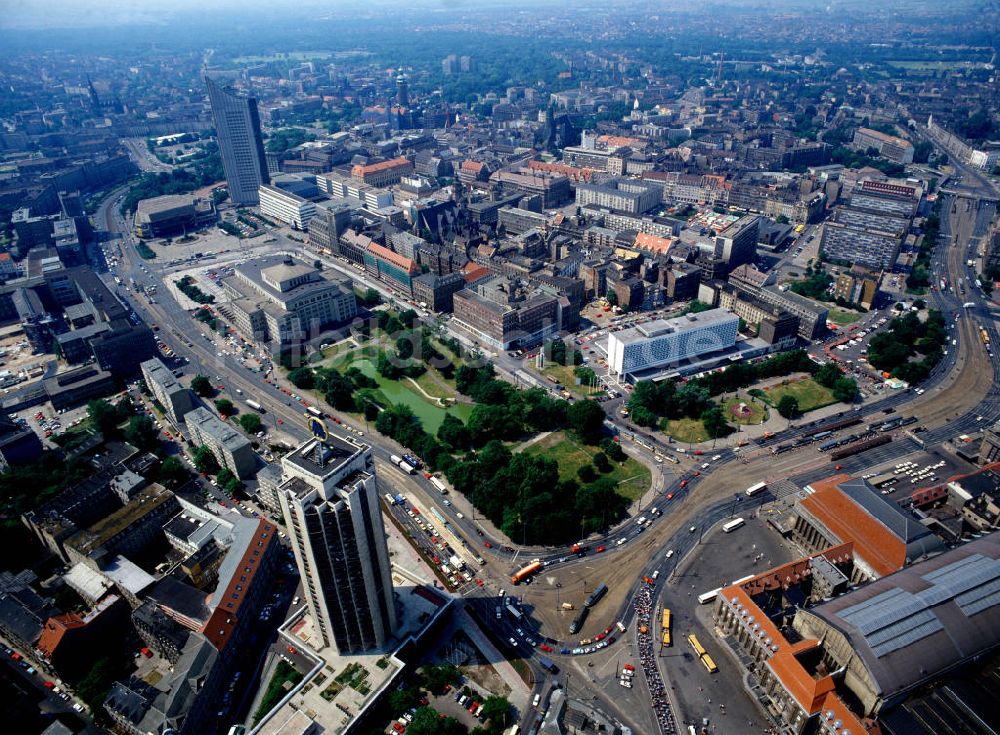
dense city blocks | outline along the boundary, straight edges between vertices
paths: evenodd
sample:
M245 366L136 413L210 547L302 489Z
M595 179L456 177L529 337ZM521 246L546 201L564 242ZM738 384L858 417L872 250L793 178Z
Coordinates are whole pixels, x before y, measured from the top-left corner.
M719 0L716 4L584 3L176 3L81 0L76 3L8 2L0 17L0 703L14 733L156 735L986 735L1000 731L996 697L1000 667L1000 300L1000 107L996 7L980 3Z

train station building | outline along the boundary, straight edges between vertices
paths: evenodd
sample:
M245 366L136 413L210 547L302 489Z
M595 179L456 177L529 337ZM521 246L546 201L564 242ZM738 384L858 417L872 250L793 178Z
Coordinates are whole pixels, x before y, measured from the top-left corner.
M714 615L717 629L753 682L752 693L781 733L800 735L856 735L879 732L887 735L990 732L989 723L995 724L996 709L987 692L995 680L1000 635L1000 537L995 532L860 586L854 582L867 576L856 569L871 565L860 554L870 552L863 542L846 541L721 590L716 599Z

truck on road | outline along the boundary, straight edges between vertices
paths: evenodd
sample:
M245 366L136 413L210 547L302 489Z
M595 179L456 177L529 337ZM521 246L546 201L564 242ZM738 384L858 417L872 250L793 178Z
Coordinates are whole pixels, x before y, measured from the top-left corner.
M396 465L403 471L407 474L414 474L415 470L411 465L406 462L400 457L394 454L390 456L390 460Z

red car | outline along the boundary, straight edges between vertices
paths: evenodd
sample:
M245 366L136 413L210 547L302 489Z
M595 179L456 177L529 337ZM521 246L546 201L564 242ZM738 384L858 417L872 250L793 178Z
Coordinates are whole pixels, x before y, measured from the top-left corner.
M836 470L840 470L843 469L843 465L841 464L837 464L835 468Z
M695 455L700 456L704 454L704 451L700 450L696 450L692 453Z
M693 477L696 477L700 476L700 471L695 470L693 474Z
M488 541L484 541L484 546L487 548L492 548L492 544Z
M606 547L602 545L600 546L599 546L595 549L595 553L601 553L605 551L606 551Z
M484 587L484 582L482 579L478 578L477 577L476 582L477 586L482 587Z
M674 495L674 493L669 493L666 497L668 501L673 499Z
M553 651L552 647L547 645L548 644L540 644L539 649L543 651L548 653Z
M601 633L596 635L594 639L596 641L600 641L602 640L607 636L603 633Z
M405 731L405 727L403 726L398 722L393 722L392 727L394 731L398 733L402 733Z
M55 687L54 683L51 681L46 681L42 684L46 689L51 690Z
M288 645L287 649L288 653L293 654L293 655L297 653L297 650L293 647Z
M680 486L681 488L685 488L688 484L688 480L686 479L681 481Z

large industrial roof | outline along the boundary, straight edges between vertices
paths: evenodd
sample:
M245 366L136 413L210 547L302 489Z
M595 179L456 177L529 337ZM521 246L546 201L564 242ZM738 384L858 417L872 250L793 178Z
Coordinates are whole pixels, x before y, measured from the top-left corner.
M879 692L886 698L988 651L1000 644L1000 534L994 533L879 580L807 611L845 634L871 674Z

